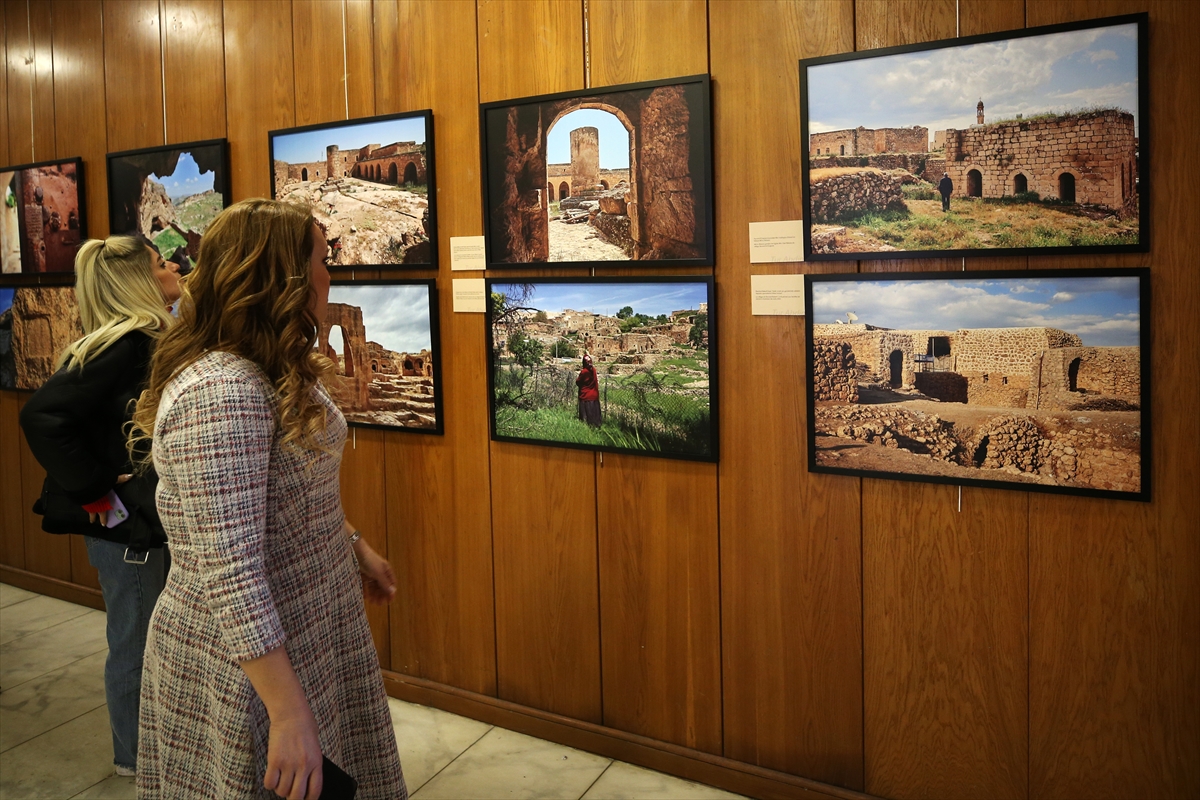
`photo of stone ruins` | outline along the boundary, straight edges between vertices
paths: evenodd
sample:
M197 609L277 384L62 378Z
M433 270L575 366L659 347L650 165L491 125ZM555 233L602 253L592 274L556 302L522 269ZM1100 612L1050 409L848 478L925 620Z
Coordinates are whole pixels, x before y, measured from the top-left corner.
M809 185L812 252L817 254L1128 245L1139 244L1140 203L1136 25L1128 25L1003 41L810 67ZM946 210L940 186L946 176L952 185Z
M434 431L439 429L438 410L435 389L428 290L426 286L394 286L367 285L355 287L332 286L325 320L319 330L318 349L335 363L339 382L330 388L334 400L349 423Z
M30 287L0 288L0 389L37 390L54 372L58 357L68 345L83 335L78 307L73 285Z
M3 192L3 204L0 208L0 274L59 272L73 272L75 254L81 239L80 189L74 161L13 171L0 171L0 186Z
M711 207L707 185L707 136L691 127L707 119L701 82L697 82L490 108L485 111L489 249L492 263L584 262L607 260L653 261L707 258ZM569 160L552 163L547 139L569 128ZM581 109L602 113L604 122L596 125L577 123ZM613 166L601 164L602 156L611 149L625 150Z
M327 235L330 266L428 264L432 262L428 178L424 116L293 133L277 133L272 136L273 155L273 197L309 206ZM390 144L369 143L375 137Z
M710 350L707 283L646 284L493 284L491 298L494 433L502 437L705 458L714 453L710 397ZM589 420L580 411L583 356L590 356L595 370L596 415Z
M948 326L942 329L883 326L887 312L848 314L829 323L835 312L814 313L812 335L815 464L819 467L930 476L945 480L983 480L1136 493L1142 490L1142 388L1137 306L1134 298L1131 309L1105 321L1085 321L1088 315L1064 311L1063 319L1077 320L1085 335L1043 324L987 327ZM980 282L924 281L864 282L866 292L882 293L877 310L890 298L908 296L927 310L915 318L970 319L971 308L1028 297L1019 278L998 289L979 289ZM814 282L814 307L847 303L836 282ZM1061 281L1058 290L1045 293L1063 303L1086 303L1087 298ZM965 313L940 313L938 296L951 307L959 293ZM1124 296L1137 298L1137 278L1121 278ZM1097 338L1131 344L1095 347L1087 340ZM1106 329L1124 331L1117 337L1103 335Z

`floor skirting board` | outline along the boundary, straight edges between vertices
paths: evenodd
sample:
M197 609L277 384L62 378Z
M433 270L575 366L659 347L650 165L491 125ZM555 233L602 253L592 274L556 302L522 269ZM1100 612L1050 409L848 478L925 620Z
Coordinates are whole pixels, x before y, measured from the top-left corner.
M6 565L0 564L0 581L23 589L103 611L105 607L100 590Z
M399 699L440 709L539 738L741 794L762 798L836 798L840 800L871 800L873 796L606 727L566 717L431 681L385 670L383 676L388 694Z

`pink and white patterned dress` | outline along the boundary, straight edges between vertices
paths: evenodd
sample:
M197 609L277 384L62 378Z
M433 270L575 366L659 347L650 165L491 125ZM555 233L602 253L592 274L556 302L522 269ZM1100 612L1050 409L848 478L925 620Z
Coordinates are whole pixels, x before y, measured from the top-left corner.
M172 555L171 574L152 617L145 651L138 760L138 797L147 798L275 797L262 786L266 764L269 722L265 707L239 665L284 644L314 713L323 752L359 781L359 798L402 799L407 796L380 670L365 614L361 585L352 549L343 533L339 483L340 454L347 434L344 419L322 388L314 389L327 409L326 444L334 454L281 445L272 414L274 389L256 364L229 353L212 352L185 369L164 390L155 426L153 454L160 480L157 501Z

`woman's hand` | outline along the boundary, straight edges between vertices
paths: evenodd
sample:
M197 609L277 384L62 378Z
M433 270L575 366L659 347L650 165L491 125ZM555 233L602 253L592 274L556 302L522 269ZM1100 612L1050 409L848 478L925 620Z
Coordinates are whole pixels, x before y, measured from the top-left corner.
M320 797L323 784L322 755L315 718L305 703L294 715L281 719L271 719L268 746L267 768L264 778L264 787L289 800L315 800Z
M97 513L89 512L89 523L94 524L105 524L106 513ZM133 475L131 474L122 474L117 477L115 485L120 485L125 483L132 479Z
M396 579L390 563L381 556L364 540L360 539L354 546L363 582L364 597L370 602L380 604L389 602L394 596L396 589Z

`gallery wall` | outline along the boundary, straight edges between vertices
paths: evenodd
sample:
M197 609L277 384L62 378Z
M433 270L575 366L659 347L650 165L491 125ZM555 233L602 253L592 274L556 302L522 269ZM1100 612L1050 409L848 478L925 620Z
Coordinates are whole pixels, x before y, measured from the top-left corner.
M3 0L0 164L79 155L86 159L90 235L106 235L105 152L225 136L230 140L234 199L269 194L268 129L431 107L435 115L440 266L441 310L445 436L357 429L344 454L343 491L348 515L397 568L400 592L390 607L369 612L391 693L759 796L1032 797L1196 796L1200 791L1200 410L1200 272L1193 254L1200 229L1195 89L1200 83L1200 5L1169 0L637 0ZM810 474L804 469L803 318L751 316L747 223L801 217L798 58L1135 12L1150 12L1150 255L873 261L755 266L754 272L937 270L1149 265L1152 273L1152 503L1139 503ZM448 237L482 234L478 103L705 72L713 77L717 258L712 273L718 285L721 462L713 465L488 441L484 316L452 312ZM0 391L0 580L98 605L97 584L81 540L43 534L30 508L44 476L22 439L16 418L28 394ZM584 275L579 268L552 268L536 274Z

